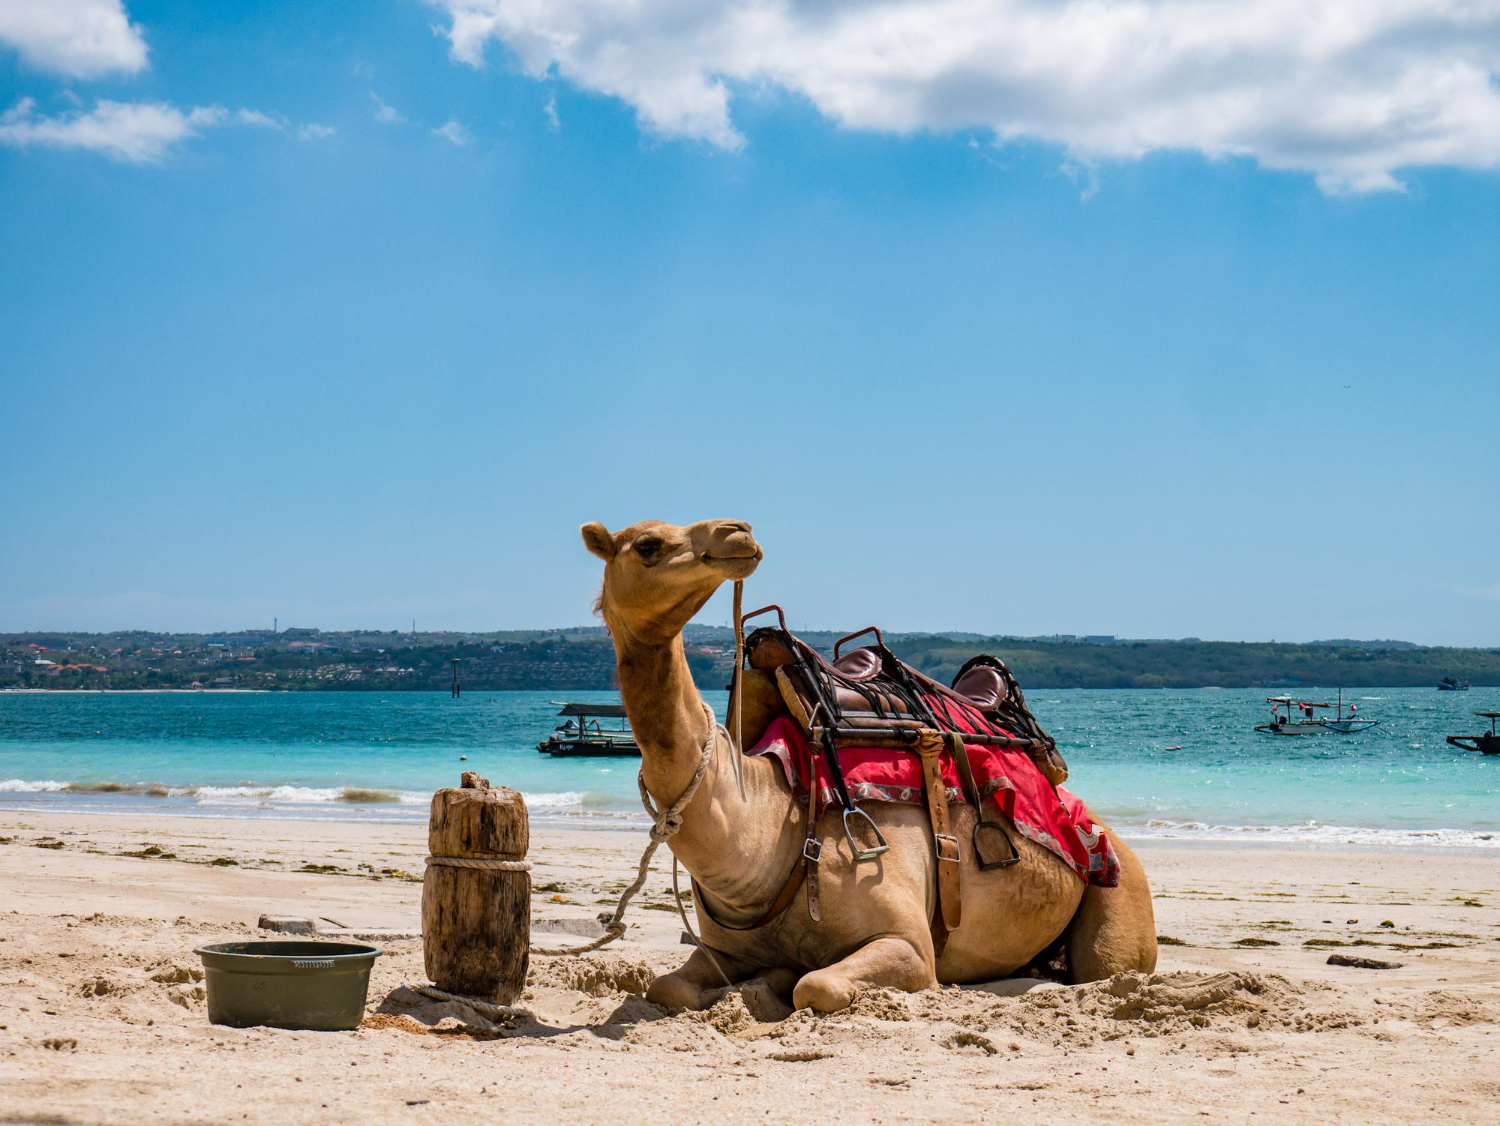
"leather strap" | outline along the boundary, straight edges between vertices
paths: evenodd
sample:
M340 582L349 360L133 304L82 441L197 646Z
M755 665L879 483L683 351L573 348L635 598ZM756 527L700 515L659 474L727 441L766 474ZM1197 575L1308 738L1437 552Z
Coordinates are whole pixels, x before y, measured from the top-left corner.
M946 791L940 767L944 739L937 731L924 730L915 747L922 765L926 798L934 838L937 867L937 899L932 926L935 950L940 953L948 934L960 925L962 913L959 866L960 854L959 843L952 830Z
M710 920L717 926L727 930L750 931L765 926L786 911L794 899L797 892L803 885L807 869L800 861L793 864L786 882L769 908L754 922L741 926L730 925L717 918L697 882L693 880L692 885L696 900Z
M971 840L977 865L982 872L1011 866L1019 862L1019 853L1014 842L997 821L986 818L981 796L972 770L972 766L962 732L947 731L945 738L955 762L967 802L972 805L976 818ZM993 848L1002 842L1007 854L995 855Z
M810 742L808 748L807 781L808 795L806 813L806 834L802 853L804 865L794 867L794 874L799 871L803 874L807 890L806 900L810 918L814 923L821 921L821 910L819 894L819 866L823 844L818 834L818 788L817 755Z
M945 732L945 738L954 759L966 799L975 809L976 816L982 816L982 810L980 806L980 794L973 774L972 767L961 733L955 731Z

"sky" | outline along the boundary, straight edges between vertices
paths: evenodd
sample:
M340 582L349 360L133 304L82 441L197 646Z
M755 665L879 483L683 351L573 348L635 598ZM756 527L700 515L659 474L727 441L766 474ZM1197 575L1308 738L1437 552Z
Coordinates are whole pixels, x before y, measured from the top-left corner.
M1296 640L1355 637L1500 647L1500 3L1422 1L1144 0L1106 4L1033 0L659 0L348 0L328 3L0 0L0 630L217 630L269 625L484 630L586 624L601 572L576 530L585 521L749 519L767 554L746 603L782 602L794 627ZM699 620L728 621L723 596Z

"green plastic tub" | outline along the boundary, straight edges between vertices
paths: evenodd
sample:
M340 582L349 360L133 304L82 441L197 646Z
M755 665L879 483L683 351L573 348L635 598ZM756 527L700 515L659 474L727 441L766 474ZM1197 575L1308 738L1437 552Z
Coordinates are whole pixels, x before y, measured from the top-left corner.
M363 1017L371 968L382 951L374 946L349 943L306 941L250 941L206 945L195 950L205 966L208 1018L213 1023L238 1027L267 1026L291 1029L346 1030L357 1028Z

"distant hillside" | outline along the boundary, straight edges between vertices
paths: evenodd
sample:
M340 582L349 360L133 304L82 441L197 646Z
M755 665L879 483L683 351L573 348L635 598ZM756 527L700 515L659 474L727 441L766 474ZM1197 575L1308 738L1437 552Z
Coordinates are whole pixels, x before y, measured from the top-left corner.
M614 685L614 656L608 637L599 626L550 631L503 631L485 634L293 630L184 635L137 632L90 634L60 632L0 635L0 688L120 688L187 687L289 690L447 690L457 658L459 679L466 689L608 690ZM1500 686L1500 650L1423 647L1407 642L1332 641L1303 644L1182 640L1071 640L943 634L889 634L885 641L903 658L936 679L948 683L964 661L978 652L996 653L1010 665L1025 688L1094 688L1362 686L1366 687L1433 686L1446 675L1480 686ZM691 626L684 638L696 680L705 687L723 687L731 675L733 635L727 628ZM826 653L841 633L810 630L801 637Z

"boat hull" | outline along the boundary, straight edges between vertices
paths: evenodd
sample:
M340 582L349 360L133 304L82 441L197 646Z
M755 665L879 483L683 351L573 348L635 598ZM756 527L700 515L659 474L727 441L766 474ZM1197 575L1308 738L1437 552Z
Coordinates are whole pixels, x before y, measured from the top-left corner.
M580 740L554 740L550 739L537 745L537 752L555 757L641 757L640 747L632 740L610 740L602 741Z
M1451 745L1464 750L1477 751L1482 754L1500 756L1500 736L1486 733L1473 736L1447 736L1446 741Z
M1310 723L1270 724L1258 725L1254 730L1267 734L1285 736L1303 736L1329 734L1353 734L1377 725L1379 721L1317 721Z

